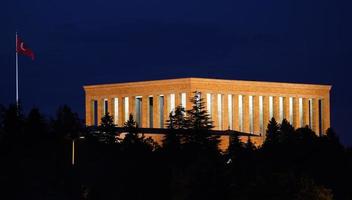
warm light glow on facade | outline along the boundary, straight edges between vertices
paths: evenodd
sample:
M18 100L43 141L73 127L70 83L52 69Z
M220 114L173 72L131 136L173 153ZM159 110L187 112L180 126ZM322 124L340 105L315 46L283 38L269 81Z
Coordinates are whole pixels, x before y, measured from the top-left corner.
M121 126L127 121L130 113L133 114L140 127L147 128L164 128L169 116L169 112L174 110L177 105L181 105L187 109L192 109L192 104L190 101L194 91L199 91L202 95L204 99L204 105L208 112L214 122L214 130L225 130L229 128L238 131L265 135L265 131L269 121L272 117L276 117L279 124L285 117L296 128L302 127L307 125L311 127L317 134L325 132L330 125L330 86L322 85L283 83L210 79L192 78L176 79L127 83L85 86L86 100L86 125L98 125L102 116L108 111L113 117L115 123Z

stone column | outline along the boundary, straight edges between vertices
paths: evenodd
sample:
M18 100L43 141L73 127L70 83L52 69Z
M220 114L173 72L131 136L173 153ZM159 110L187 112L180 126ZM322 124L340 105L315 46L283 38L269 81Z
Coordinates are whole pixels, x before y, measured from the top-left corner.
M264 135L263 133L264 137L266 135L266 131L268 124L271 119L270 120L269 107L269 96L263 96L263 127Z
M287 97L284 97L284 104L283 108L284 114L284 119L285 119L289 122L290 122L290 118L289 111L290 107L289 109L289 96L285 96Z
M273 115L275 119L278 123L281 123L280 119L279 106L279 96L273 96L273 109L274 115Z
M97 121L98 123L96 124L100 125L101 123L101 119L103 115L103 106L104 100L102 99L97 99Z
M121 96L116 97L118 98L118 125L119 127L123 127L124 125L125 120L124 119L124 98Z
M142 97L142 111L141 116L142 120L141 118L142 127L145 128L149 128L149 114L148 110L149 100L149 96L147 95L143 96Z
M293 100L293 125L295 129L300 128L301 128L300 123L299 107L299 97L294 97Z
M223 118L222 126L222 130L228 130L229 128L229 119L228 102L228 94L222 94L222 120Z
M164 120L163 125L164 123L164 128L168 127L167 126L167 124L166 123L169 118L170 110L170 94L164 94Z
M108 112L109 114L113 119L114 122L114 99L110 96L107 98L108 102Z
M232 105L233 109L232 107L233 117L233 130L237 131L241 131L239 129L239 118L238 101L238 94L234 94L232 99L233 101Z
M192 109L193 103L194 93L192 92L187 92L186 95L186 106L185 110L189 110Z
M217 94L211 94L212 100L212 115L213 125L215 130L219 130L218 114L218 107Z
M304 128L305 126L309 126L309 99L307 98L303 98L303 124Z
M89 126L93 125L93 119L92 115L93 117L92 104L92 98L90 96L86 96L85 99L85 123L88 127Z
M322 120L323 122L322 127L322 131L324 135L325 133L326 132L329 127L330 129L330 97L328 94L327 97L326 95L322 101Z
M313 105L313 109L312 124L313 122L312 127L312 129L318 136L320 132L319 129L319 100L318 98L314 98L312 103Z
M115 109L115 101L114 97L110 96L108 99L109 102L108 111L113 120L114 123L115 121L115 111L114 113Z
M175 110L177 106L181 106L181 93L177 92L175 94Z
M247 95L243 95L243 106L242 104L243 110L243 132L248 133L250 132L250 124L249 120L250 122L249 115L249 96Z
M155 95L157 94L153 95L153 127L156 128L160 128L160 108L159 95Z
M259 111L259 97L260 96L257 95L253 96L253 131L255 134L259 134L260 132L260 128Z

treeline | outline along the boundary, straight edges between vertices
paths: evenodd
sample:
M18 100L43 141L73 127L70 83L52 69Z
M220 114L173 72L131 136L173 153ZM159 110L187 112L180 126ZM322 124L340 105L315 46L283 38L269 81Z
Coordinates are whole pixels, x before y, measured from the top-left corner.
M128 121L122 125L127 131L123 138L117 136L112 118L108 113L101 119L101 124L97 127L85 127L77 115L66 106L60 107L54 119L47 119L35 107L26 116L16 106L0 107L0 179L2 183L0 199L183 199L290 199L294 200L313 199L321 200L338 199L352 199L349 181L352 177L352 152L341 145L337 136L331 128L326 135L319 137L308 127L295 129L285 120L279 123L272 119L267 127L266 138L262 146L255 146L249 138L242 139L237 135L231 135L229 148L224 152L218 149L219 137L210 134L209 130L214 127L207 113L202 99L196 93L192 99L193 107L187 111L179 106L171 113L167 122L169 132L162 137L162 146L138 131L138 127L131 114ZM75 165L72 165L72 144L75 140ZM184 135L179 133L176 129L185 129Z

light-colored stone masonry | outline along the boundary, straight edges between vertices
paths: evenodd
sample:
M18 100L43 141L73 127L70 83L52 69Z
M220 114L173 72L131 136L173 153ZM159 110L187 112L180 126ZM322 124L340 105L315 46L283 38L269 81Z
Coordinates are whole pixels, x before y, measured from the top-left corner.
M192 108L190 100L194 91L200 91L206 106L206 93L211 94L212 111L211 115L215 125L214 129L221 130L228 129L231 123L234 130L239 131L238 95L242 95L243 99L243 108L242 124L244 132L250 132L250 114L253 114L253 134L264 134L269 118L269 96L273 96L273 115L278 121L280 116L279 97L283 97L283 102L282 117L289 118L290 107L289 98L293 98L292 113L293 111L293 126L296 128L300 127L299 108L298 103L300 98L302 98L303 106L303 126L308 125L318 134L325 133L326 129L330 127L330 95L331 85L325 85L288 83L252 81L226 80L218 79L192 78L182 78L178 79L173 79L124 83L92 85L84 86L85 93L86 125L93 125L94 121L93 116L96 115L99 122L104 112L103 108L104 98L109 101L108 111L113 117L118 115L117 123L121 127L125 121L124 102L123 97L129 97L129 113L136 114L135 107L135 97L142 98L141 121L140 127L149 127L149 97L153 97L153 128L160 128L159 98L162 94L164 97L164 122L168 119L171 106L170 94L175 94L175 106L181 105L181 94L186 93L187 102L186 109ZM232 95L232 122L229 121L228 95ZM259 98L261 95L263 99L263 112L259 113ZM262 115L264 129L262 133L260 131L260 115ZM221 94L221 109L218 113L218 94ZM97 113L93 114L93 101L97 101ZM118 114L114 114L114 106L118 106ZM248 98L252 98L253 105L250 107ZM114 105L114 98L118 98L118 105ZM254 142L260 143L262 139L258 139ZM248 113L251 107L253 113ZM308 101L312 101L311 108ZM220 125L218 119L222 119Z

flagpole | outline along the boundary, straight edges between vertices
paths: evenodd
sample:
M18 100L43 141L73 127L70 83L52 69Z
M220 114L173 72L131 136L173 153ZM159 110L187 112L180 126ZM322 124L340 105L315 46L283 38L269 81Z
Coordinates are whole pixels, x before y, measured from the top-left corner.
M18 110L19 106L19 86L18 81L19 83L18 78L18 50L17 52L18 48L17 46L18 42L17 40L18 40L17 30L16 32L16 105Z

